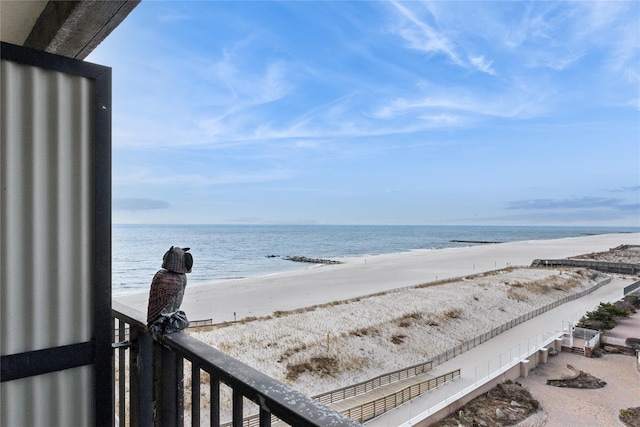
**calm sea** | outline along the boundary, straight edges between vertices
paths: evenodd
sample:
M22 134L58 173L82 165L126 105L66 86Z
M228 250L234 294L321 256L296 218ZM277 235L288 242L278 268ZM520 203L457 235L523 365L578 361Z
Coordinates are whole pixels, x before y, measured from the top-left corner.
M267 275L279 272L309 268L311 264L288 261L282 258L286 256L306 256L312 258L329 258L396 253L419 249L434 249L472 245L468 243L457 243L452 240L505 242L573 237L585 235L632 232L640 232L637 227L541 227L509 226L388 226L292 225L113 225L113 295L144 291L148 290L152 277L161 265L163 253L172 245L190 247L194 258L193 272L189 276L189 284L201 284L222 279Z

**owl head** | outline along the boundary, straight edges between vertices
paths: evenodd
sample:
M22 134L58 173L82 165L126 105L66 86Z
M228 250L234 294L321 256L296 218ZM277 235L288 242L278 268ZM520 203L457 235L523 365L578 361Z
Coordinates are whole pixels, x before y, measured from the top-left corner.
M164 254L162 267L170 271L177 273L190 273L193 263L193 258L191 254L187 252L191 249L189 247L183 248L173 246Z

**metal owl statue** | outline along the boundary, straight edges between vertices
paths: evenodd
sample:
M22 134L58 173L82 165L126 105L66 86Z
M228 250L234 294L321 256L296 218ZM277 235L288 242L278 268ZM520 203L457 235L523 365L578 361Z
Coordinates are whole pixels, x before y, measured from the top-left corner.
M159 335L175 332L185 329L189 323L185 313L179 309L182 302L185 289L187 282L186 273L190 273L193 263L193 256L188 252L190 248L183 248L172 246L163 256L162 268L154 276L150 288L147 319L147 325L152 334Z

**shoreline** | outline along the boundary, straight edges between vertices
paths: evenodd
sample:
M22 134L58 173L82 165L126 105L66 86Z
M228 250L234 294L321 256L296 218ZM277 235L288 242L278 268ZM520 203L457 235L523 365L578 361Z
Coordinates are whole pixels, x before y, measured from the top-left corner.
M190 320L212 319L213 323L229 322L249 317L261 317L270 315L277 311L286 311L358 297L365 295L501 269L513 266L529 266L533 260L538 258L555 259L606 251L623 244L640 245L640 233L616 233L547 240L534 240L441 249L419 249L400 253L366 256L334 258L344 264L328 264L256 277L220 280L204 284L187 286L182 307ZM114 300L144 312L147 307L148 291L138 293L115 296Z
M614 301L632 278L612 276L589 269L523 268L516 267L470 275L456 279L350 299L255 319L250 321L192 330L189 334L231 356L308 395L315 395L362 382L380 375L430 360L437 360L437 366L428 374L434 377L460 368L461 381L454 383L453 387L471 384L507 355L509 361L513 349L519 354L521 345L528 347L531 342L540 342L561 329L566 321L574 321L601 301ZM628 258L636 264L637 249ZM405 406L396 413L402 417L406 410ZM406 418L388 425L400 425Z
M547 240L608 234L640 233L640 228L581 226L368 226L230 226L211 225L190 227L170 226L160 229L146 227L114 228L112 291L115 297L147 291L152 277L160 266L161 255L166 251L165 244L182 242L186 246L191 246L196 264L188 279L190 286L199 286L222 280L252 278L304 269L301 265L280 258L288 256L301 256L332 259L343 257L369 257L378 255L409 252L413 250L437 250L446 248L474 246L473 244L451 243L451 240L460 240L514 242L532 240ZM127 255L132 247L139 248L135 257Z

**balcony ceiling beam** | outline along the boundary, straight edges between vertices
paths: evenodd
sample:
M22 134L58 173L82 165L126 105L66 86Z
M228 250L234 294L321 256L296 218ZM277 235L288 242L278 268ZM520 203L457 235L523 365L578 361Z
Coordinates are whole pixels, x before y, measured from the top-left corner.
M68 57L79 59L84 59L119 25L138 4L141 0L105 1L94 0L74 1L52 1L47 3L25 41L24 46Z

